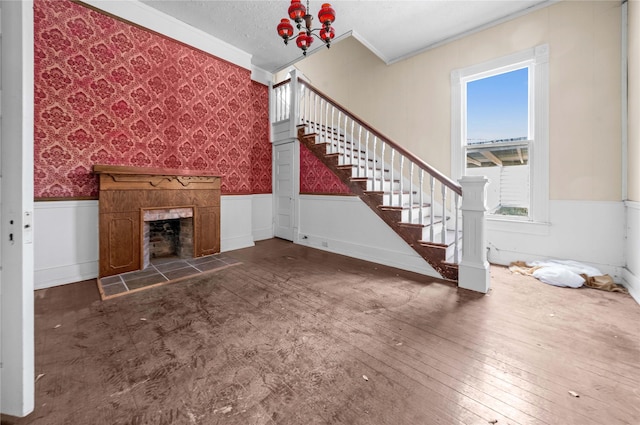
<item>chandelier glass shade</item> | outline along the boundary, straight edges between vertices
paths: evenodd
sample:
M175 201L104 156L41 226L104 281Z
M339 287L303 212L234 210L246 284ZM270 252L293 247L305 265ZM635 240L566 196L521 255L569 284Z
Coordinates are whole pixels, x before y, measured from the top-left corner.
M318 13L318 19L322 25L321 28L312 28L312 23L313 17L309 12L309 0L306 6L302 4L301 0L291 0L291 4L288 9L288 14L289 18L282 18L277 27L278 36L282 37L286 46L289 40L294 36L294 28L289 19L293 20L299 33L295 38L297 46L303 51L303 55L306 55L307 49L311 46L314 36L319 39L329 48L332 40L335 36L335 31L331 24L335 21L335 11L329 3L324 3Z

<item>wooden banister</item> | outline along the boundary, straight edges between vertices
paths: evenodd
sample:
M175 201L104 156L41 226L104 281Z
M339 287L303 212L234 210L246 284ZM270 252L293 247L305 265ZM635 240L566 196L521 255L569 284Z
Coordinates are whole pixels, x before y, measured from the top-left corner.
M290 77L289 79L282 81L274 85L273 85L272 89L274 89L287 84L291 82L291 81Z

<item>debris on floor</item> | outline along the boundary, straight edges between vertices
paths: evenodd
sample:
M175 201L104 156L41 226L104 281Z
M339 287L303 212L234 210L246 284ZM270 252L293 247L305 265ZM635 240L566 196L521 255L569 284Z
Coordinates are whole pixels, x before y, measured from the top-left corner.
M611 276L604 274L598 269L576 261L570 260L542 260L540 261L526 262L518 261L510 264L509 269L512 273L533 276L542 282L555 286L577 288L584 286L612 292L626 292L625 288L618 285L614 282Z
M43 372L42 374L38 374L36 378L35 379L35 383L37 383L40 379L44 377L45 375Z
M574 397L578 398L580 397L579 394L574 391L570 391L572 390L568 391L569 394Z
M231 412L232 410L232 406L229 405L219 409L214 409L213 413L219 413L226 414Z
M498 422L498 420L496 419L492 420L491 420L487 423L492 424L497 424Z
M369 381L369 379L366 375L362 375L362 377L365 381Z

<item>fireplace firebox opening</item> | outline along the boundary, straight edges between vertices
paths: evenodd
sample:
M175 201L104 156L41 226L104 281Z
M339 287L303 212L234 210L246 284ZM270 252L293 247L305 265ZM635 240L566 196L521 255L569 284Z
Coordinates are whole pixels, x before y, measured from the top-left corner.
M194 253L193 244L193 208L172 208L170 209L162 209L144 210L144 221L142 242L143 264L143 268L147 268L152 263L159 261L166 261L172 258L179 259L184 259L193 258Z

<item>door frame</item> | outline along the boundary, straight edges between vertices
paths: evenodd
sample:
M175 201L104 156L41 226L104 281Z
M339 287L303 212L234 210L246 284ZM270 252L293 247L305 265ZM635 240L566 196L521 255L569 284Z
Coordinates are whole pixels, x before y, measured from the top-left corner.
M2 44L0 48L1 62L2 116L0 141L2 148L1 166L2 172L1 184L0 263L2 267L0 279L1 326L0 409L3 413L22 418L33 411L35 402L34 323L34 251L33 148L34 122L33 101L34 97L33 56L34 43L33 28L33 0L24 0L19 2L3 1L1 7Z

